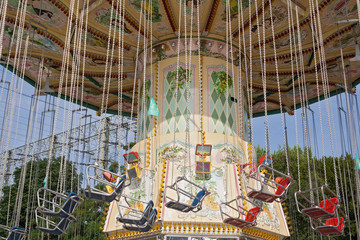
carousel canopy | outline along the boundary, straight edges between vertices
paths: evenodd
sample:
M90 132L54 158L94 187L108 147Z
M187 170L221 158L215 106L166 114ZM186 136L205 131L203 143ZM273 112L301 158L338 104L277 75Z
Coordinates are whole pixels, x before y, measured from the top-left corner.
M178 38L179 26L179 18L187 18L187 26L183 20L180 26L181 37L189 34L191 15L195 16L193 23L193 39L200 32L202 42L206 42L201 50L205 55L215 57L222 55L226 48L219 46L219 41L225 42L231 39L237 53L237 58L247 78L254 116L261 116L264 112L264 92L267 96L266 101L268 114L279 112L279 91L283 108L290 113L294 109L299 107L304 95L310 103L324 97L324 87L329 95L342 92L346 87L350 92L360 79L360 61L348 61L355 56L356 40L358 29L358 12L356 0L325 0L321 1L291 0L265 0L261 1L213 0L125 0L124 7L119 5L119 1L105 0L74 1L66 0L27 0L26 5L26 16L22 18L17 17L19 6L26 1L8 0L5 18L5 26L2 39L2 65L9 64L9 70L19 69L21 65L14 63L16 58L20 58L27 51L24 75L25 80L35 85L41 83L43 87L49 74L50 87L55 93L60 90L63 97L69 94L71 79L74 75L81 76L77 90L83 94L75 93L73 101L83 101L85 106L98 110L102 108L104 93L107 100L107 112L118 113L118 97L122 98L122 113L131 113L131 102L137 99L137 86L133 85L137 57L150 42L143 39L151 39L154 58L164 59L176 56L176 49L170 42ZM28 37L30 41L28 49L16 47L16 43ZM81 43L74 31L80 28L84 31L81 37L86 40ZM111 41L113 29L121 30L122 34L114 35L115 41ZM25 24L21 35L16 27ZM121 93L118 87L119 78L123 82ZM120 60L117 53L120 49L124 51ZM262 90L264 78L266 82L266 91ZM180 3L185 11L179 14ZM151 20L151 25L140 18ZM38 68L43 59L43 69ZM85 59L77 61L77 55ZM200 12L199 23L195 20ZM71 54L64 57L66 50ZM301 83L303 92L298 91ZM40 78L39 71L45 72ZM109 79L109 84L105 84L105 79ZM231 19L226 24L227 16ZM231 31L227 30L226 26L230 26ZM140 14L142 8L145 14ZM78 70L72 71L75 66ZM226 8L228 2L230 7Z

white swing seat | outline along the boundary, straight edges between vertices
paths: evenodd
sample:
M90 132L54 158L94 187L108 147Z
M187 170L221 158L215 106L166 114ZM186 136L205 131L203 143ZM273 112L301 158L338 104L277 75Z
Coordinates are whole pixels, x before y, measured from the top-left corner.
M207 189L200 186L192 182L191 182L184 177L178 177L173 185L169 186L166 187L166 189L171 191L175 191L178 199L174 199L168 196L168 192L165 199L166 201L165 206L172 209L182 212L186 213L191 211L196 212L200 211L202 208L202 203L206 196L208 196L210 193ZM184 182L189 184L195 187L198 191L196 195L195 196L187 191L182 187L180 186L181 182ZM180 201L183 197L188 199L191 203L192 204L188 204L184 202L186 201Z
M143 225L133 224L129 224L129 225L125 223L124 225L124 229L131 231L143 232L147 232L151 230L154 226L157 219L157 217L158 211L155 209L153 209L151 213L148 221Z
M25 236L25 232L26 233L24 228L16 227L14 227L10 228L6 226L0 225L0 228L5 230L9 232L8 236L6 238L4 237L0 237L0 239L7 240L20 240Z
M150 217L153 211L154 204L152 200L151 200L147 203L145 203L146 207L144 211L140 211L130 207L125 206L121 205L118 206L119 210L119 217L117 217L117 221L118 221L125 224L142 225L143 225L150 220ZM128 197L124 197L126 202L128 202ZM124 213L121 212L122 209L125 209ZM138 202L142 202L137 200L136 200Z
M121 195L124 189L127 185L125 184L126 180L126 175L121 176L103 169L96 165L91 165L87 167L88 190L85 190L85 196L91 199L108 202L111 202ZM110 186L115 191L109 193L101 189L95 187L91 187L91 183L95 186L100 184L104 184ZM109 182L106 177L109 173L114 178L115 176L118 181L117 183ZM92 169L94 173L92 176L90 173ZM103 174L107 172L108 174Z
M73 214L77 208L81 203L84 200L76 194L72 192L67 195L59 193L49 189L44 188L40 188L37 193L38 202L38 206L37 211L43 214L51 217L64 218L70 218L75 221ZM46 200L46 196L50 193L52 197L52 201ZM40 197L42 192L44 192L44 197ZM52 206L50 207L44 207L46 206Z
M303 191L299 191L295 193L295 197L297 208L300 213L305 214L311 218L317 219L320 218L329 218L335 215L336 210L340 208L338 196L333 192L325 185L323 186ZM305 195L316 192L321 191L320 195L322 200L317 204L314 203Z
M271 203L275 201L280 202L284 201L286 199L286 195L289 187L291 186L294 181L291 177L272 168L264 164L262 164L258 167L258 171L255 171L247 176L248 180L253 180L256 186L251 187L248 183L247 187L248 191L247 196L250 198L256 199L264 202ZM270 178L265 178L260 171L266 170L275 174L282 179L278 182L276 182L274 177Z
M220 204L220 212L224 223L232 225L239 228L242 228L250 226L255 226L256 224L256 219L260 211L262 211L261 207L245 199L241 196L238 196L238 197L228 202ZM255 206L249 210L246 210L244 207L240 206L239 202L245 200Z

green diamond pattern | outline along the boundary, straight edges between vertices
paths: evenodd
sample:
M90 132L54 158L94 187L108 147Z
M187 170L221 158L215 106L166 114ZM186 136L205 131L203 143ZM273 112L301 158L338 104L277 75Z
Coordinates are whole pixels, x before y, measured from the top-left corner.
M223 111L220 117L221 122L225 125L226 123L226 116L224 111Z
M215 89L213 89L213 91L211 95L211 96L213 103L216 103L218 99L218 95Z
M213 119L216 120L215 122L214 120L214 126L216 122L216 121L220 118L219 117L216 110L214 108L214 110L211 116L212 116Z
M209 83L209 94L210 92L209 101L209 111L211 118L209 124L209 131L215 133L234 135L235 129L234 123L235 109L230 99L230 95L231 96L235 95L233 89L228 89L230 90L229 94L229 99L230 100L226 101L226 97L227 97L225 93L220 95L218 95L215 87L215 83L217 79L217 75L213 72L210 76Z
M168 110L165 116L166 120L170 120L172 116L172 114L170 110Z
M228 119L229 126L233 126L234 121L231 113Z
M192 95L193 83L193 79L191 79L190 86L190 92L189 109L187 112L186 105L187 89L182 89L171 91L170 86L172 81L166 77L164 84L164 93L163 91L164 97L163 112L166 112L165 119L167 124L163 124L163 134L169 134L174 132L174 117L176 121L176 128L175 132L182 132L186 131L186 117L189 111L191 114L194 110L192 105L194 100ZM194 131L194 127L193 124L190 124L190 131ZM195 72L193 70L193 76L195 76Z
M225 95L227 94L225 93L224 93L220 95L220 98L222 105L226 106L225 105L226 99Z

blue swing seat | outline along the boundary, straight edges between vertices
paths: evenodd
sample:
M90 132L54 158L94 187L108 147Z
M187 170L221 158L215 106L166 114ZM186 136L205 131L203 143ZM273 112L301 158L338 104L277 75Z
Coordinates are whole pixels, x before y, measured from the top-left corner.
M157 218L158 211L156 209L152 209L154 210L152 211L148 221L143 225L141 226L137 225L137 224L129 226L128 225L124 225L124 229L131 231L146 232L150 231L154 226L154 224Z
M115 190L110 194L103 192L97 192L89 190L85 190L85 196L91 199L102 201L109 202L109 203L116 199L117 196L121 195L122 192L125 186L126 175L123 175L122 177L117 184Z
M78 205L78 203L82 201L82 199L76 194L72 192L68 195L68 196L60 210L56 212L54 211L49 210L46 208L42 207L38 207L38 211L43 214L51 217L66 218L70 217L72 220L76 220L75 219L72 215L76 209Z
M206 195L207 192L206 189L201 189L197 194L190 205L178 202L179 201L171 201L167 203L166 204L165 206L169 208L177 210L186 213L194 210L199 207L198 206L198 205L203 199Z
M65 232L72 221L71 219L66 218L62 218L58 224L56 225L54 229L52 229L41 227L37 227L39 230L45 233L50 234L56 235L60 235L64 233L66 233Z
M133 219L117 217L117 219L118 221L126 224L143 225L147 222L150 217L151 213L153 212L153 208L154 204L152 200L150 200L145 209L141 218L139 219Z
M7 240L20 240L24 237L25 233L25 229L24 228L16 227L12 227L7 238Z

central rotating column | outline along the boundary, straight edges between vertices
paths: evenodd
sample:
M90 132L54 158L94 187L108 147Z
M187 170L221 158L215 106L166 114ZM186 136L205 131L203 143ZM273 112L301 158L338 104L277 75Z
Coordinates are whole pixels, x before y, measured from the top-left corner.
M248 119L245 82L240 80L241 71L238 62L238 54L235 49L231 52L223 42L210 39L202 39L198 45L196 40L180 40L180 56L176 57L178 40L174 39L155 46L146 59L147 64L146 73L141 75L139 93L137 143L131 150L139 154L140 162L127 167L135 174L131 185L123 193L146 202L152 199L158 211L158 225L147 234L228 236L238 236L242 234L241 230L223 223L220 214L220 203L234 199L244 191L240 164L249 163L248 150L253 148L246 142L248 135ZM169 192L167 188L181 175L190 181L209 190L211 194L204 199L201 211L184 213L165 207L166 196L177 198L176 194ZM270 219L264 229L278 232L285 229L285 222L277 220L283 214L279 205L273 203L268 212ZM115 220L118 210L113 202L104 230L111 235L116 231L117 236L127 236L120 223ZM196 148L198 144L212 145L211 155L206 157L196 155ZM192 56L185 56L185 49L188 44L192 44ZM190 185L182 187L195 196L197 191ZM139 70L143 69L143 59L143 52L139 58ZM132 236L144 236L144 233L136 233ZM140 210L145 207L140 205L134 207ZM159 116L151 115L159 112ZM266 232L270 236L277 236Z

